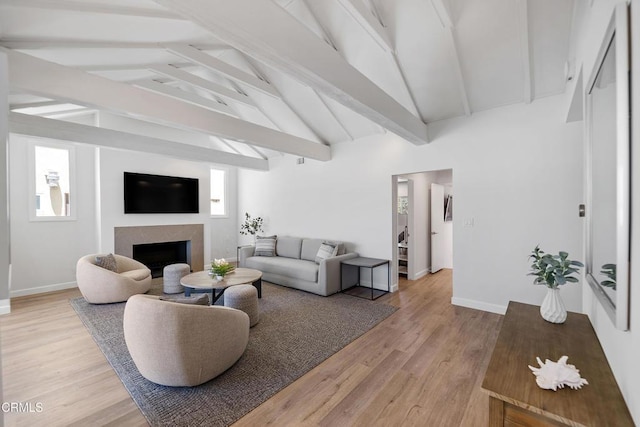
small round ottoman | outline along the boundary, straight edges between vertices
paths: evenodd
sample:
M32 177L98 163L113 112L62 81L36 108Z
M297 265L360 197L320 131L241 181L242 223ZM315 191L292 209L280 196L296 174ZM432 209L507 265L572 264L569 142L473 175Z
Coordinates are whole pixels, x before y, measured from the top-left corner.
M249 316L250 322L250 327L252 327L259 322L258 295L257 290L253 285L247 284L232 286L225 290L224 295L224 306L234 308L244 312Z
M164 267L163 272L163 292L167 294L171 294L182 293L184 290L183 286L180 283L180 279L186 275L190 274L190 265L185 263L180 263L176 264L171 264Z

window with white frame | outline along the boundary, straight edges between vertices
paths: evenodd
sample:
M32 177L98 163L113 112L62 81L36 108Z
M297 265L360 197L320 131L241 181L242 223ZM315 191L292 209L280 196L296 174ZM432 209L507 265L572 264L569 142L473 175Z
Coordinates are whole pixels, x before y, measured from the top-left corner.
M218 216L220 217L227 216L227 205L226 200L227 190L227 171L223 169L216 169L212 168L210 172L210 202L211 216Z
M74 162L75 154L72 145L66 145L39 141L30 143L30 220L39 220L74 219L75 215L72 203L74 195Z

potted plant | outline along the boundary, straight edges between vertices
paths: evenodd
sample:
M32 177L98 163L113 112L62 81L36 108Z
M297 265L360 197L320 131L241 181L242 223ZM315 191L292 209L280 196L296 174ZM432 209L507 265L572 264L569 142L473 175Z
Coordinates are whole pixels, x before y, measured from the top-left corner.
M530 272L527 274L535 277L533 284L547 286L548 290L547 294L541 306L540 311L543 318L548 321L554 323L563 323L566 319L566 310L559 294L559 286L569 283L577 283L579 279L573 275L580 273L578 268L584 266L581 262L569 259L567 252L561 251L556 255L548 254L541 250L538 244L528 258L533 259Z
M259 217L252 218L249 214L245 212L245 219L240 228L240 234L245 235L251 235L255 238L256 234L264 231L262 227L263 227L263 218Z
M224 259L215 259L211 262L211 266L210 273L218 280L223 280L224 276L234 271L235 267Z

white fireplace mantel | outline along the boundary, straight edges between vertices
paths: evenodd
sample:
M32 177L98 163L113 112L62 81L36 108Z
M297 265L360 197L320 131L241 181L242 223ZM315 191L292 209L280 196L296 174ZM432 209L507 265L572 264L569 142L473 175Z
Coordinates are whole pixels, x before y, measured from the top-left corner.
M191 267L193 271L200 271L204 270L204 224L186 224L182 225L168 225L114 227L114 253L132 258L133 254L133 245L152 243L158 243L180 241L191 241Z

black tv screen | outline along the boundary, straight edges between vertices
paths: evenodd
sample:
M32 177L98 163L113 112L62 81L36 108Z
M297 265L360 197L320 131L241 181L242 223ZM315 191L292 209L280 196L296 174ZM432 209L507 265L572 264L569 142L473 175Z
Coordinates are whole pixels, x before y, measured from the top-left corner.
M124 172L124 208L125 214L170 213L199 213L199 183L197 178L190 178L154 175L128 172Z

